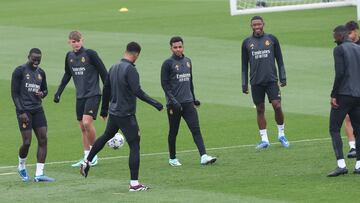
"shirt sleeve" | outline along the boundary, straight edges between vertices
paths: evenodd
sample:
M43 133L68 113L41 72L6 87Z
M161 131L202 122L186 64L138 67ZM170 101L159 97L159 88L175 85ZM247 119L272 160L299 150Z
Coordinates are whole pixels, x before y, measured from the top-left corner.
M104 117L105 116L107 116L107 113L109 108L109 104L111 96L111 85L109 75L108 73L104 83L103 90L102 101L102 105L100 115Z
M67 61L68 57L68 53L65 58L65 72L62 79L60 84L56 93L56 95L61 96L62 93L66 86L70 80L72 76L71 74L70 67L69 67L67 62L68 60Z
M47 84L46 75L44 71L42 69L41 71L42 79L41 88L40 86L40 91L44 93L43 94L42 98L45 98L47 96L48 92Z
M334 98L338 92L338 90L340 86L344 76L345 72L345 63L343 55L344 55L343 49L340 47L335 47L333 53L334 57L335 73L335 77L333 85L333 88L331 93L331 97Z
M172 90L170 82L171 78L170 79L171 71L171 64L169 60L167 60L162 64L161 71L161 84L166 96L172 104L176 104L178 103L175 97L172 93Z
M133 94L140 99L145 102L155 107L160 104L159 103L159 102L155 100L146 94L141 88L139 80L139 75L135 68L134 67L130 67L128 70L127 75L127 81Z
M247 86L248 84L248 68L249 58L247 48L247 40L244 40L242 44L242 49L241 47L242 53L242 58L241 56L242 60L242 86Z
M96 51L89 49L86 50L86 51L90 58L92 63L95 67L99 73L101 79L103 83L104 84L108 73L103 62L98 55Z
M286 83L286 76L284 64L281 49L280 44L278 40L275 36L272 36L272 37L274 41L274 55L277 63L279 75L279 79L281 83Z
M194 92L193 77L192 69L193 67L191 61L190 62L190 67L191 65L190 72L191 76L190 81L190 89L193 96L193 101L197 100L196 99Z
M19 113L24 113L24 107L22 101L20 92L21 90L21 84L23 75L20 67L19 67L15 69L12 75L11 84L11 93L13 101L17 111L21 112Z

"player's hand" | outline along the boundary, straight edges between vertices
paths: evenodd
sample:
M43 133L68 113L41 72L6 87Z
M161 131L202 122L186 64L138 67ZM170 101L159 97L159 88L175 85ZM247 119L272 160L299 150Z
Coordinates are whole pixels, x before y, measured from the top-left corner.
M339 106L337 102L336 98L331 98L331 99L330 103L332 108L337 109Z
M29 119L26 113L23 113L19 115L19 118L22 123L26 125L28 125Z
M103 120L107 120L106 119L108 115L107 111L108 112L107 110L101 110L100 115L103 119Z
M171 103L171 107L174 111L178 112L182 111L182 107L180 103L177 102L172 104Z
M248 94L249 92L248 85L243 85L242 87L242 91L244 94Z
M106 122L107 120L107 116L101 116L102 120Z
M201 103L200 101L195 99L194 102L195 107L200 107Z
M60 97L57 93L56 95L55 93L53 101L56 103L59 103L60 99Z
M286 81L283 81L278 84L282 87L285 87L287 85Z
M40 98L43 98L44 97L44 93L41 91L39 91L34 94Z
M157 103L153 106L159 111L162 111L163 109L163 105L161 103Z

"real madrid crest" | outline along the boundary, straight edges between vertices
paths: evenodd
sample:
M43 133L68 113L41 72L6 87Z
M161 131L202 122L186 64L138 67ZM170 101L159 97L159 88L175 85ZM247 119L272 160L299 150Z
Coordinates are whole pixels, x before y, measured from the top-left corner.
M173 110L171 109L169 109L169 114L172 115L173 115Z
M250 48L253 49L254 49L255 44L254 46L253 42L251 45L250 43Z
M28 73L25 75L26 79L30 79L30 75Z
M191 68L190 62L187 62L186 64L188 68Z
M85 57L82 57L81 60L82 63L85 63Z
M265 43L266 46L269 46L271 44L269 40L266 40Z
M37 77L40 82L42 79L42 78L41 74L38 74L38 77Z
M73 59L70 59L70 63L73 63Z
M179 70L179 65L177 63L175 66L176 71L177 70Z

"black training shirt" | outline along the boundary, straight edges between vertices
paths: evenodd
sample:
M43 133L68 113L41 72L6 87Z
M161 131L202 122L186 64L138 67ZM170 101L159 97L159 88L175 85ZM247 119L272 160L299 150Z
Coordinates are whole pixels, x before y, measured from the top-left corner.
M86 98L94 96L101 95L101 91L99 85L99 74L104 84L107 75L107 71L102 61L99 57L96 51L82 47L78 52L71 51L67 53L65 60L65 72L62 79L61 83L56 94L60 96L63 91L65 87L72 77L76 88L77 99Z
M248 85L248 66L250 63L250 84L253 85L265 84L269 82L278 82L278 75L276 69L275 60L276 58L279 75L280 83L286 83L286 77L284 65L280 46L279 42L276 37L270 34L264 33L263 35L258 37L253 35L245 39L242 44L242 85L244 86Z
M192 78L192 64L190 59L184 56L180 57L173 54L171 57L164 61L161 68L161 84L166 96L167 104L171 104L193 102L195 99L194 90Z
M23 64L15 69L12 74L11 87L11 92L13 101L16 107L16 111L20 113L25 113L23 112L37 109L42 108L42 99L46 96L48 92L45 72L39 67L35 68L32 67L28 64ZM42 98L41 98L35 94L40 91L43 92Z

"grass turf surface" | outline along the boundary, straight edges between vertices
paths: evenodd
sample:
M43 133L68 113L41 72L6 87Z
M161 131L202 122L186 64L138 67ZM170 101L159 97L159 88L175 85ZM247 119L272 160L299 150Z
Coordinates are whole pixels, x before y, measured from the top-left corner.
M208 1L202 0L173 1L169 0L145 1L110 1L92 2L81 0L75 3L69 0L28 2L24 0L14 1L2 0L0 4L0 45L0 76L1 150L3 154L0 160L0 192L1 202L27 201L32 202L100 202L197 202L201 201L214 202L357 202L357 176L351 175L330 179L324 175L336 166L328 134L329 95L333 78L332 49L332 28L351 19L355 19L355 8L351 7L263 14L266 24L265 31L277 35L282 46L289 85L282 89L283 103L286 119L286 132L290 141L313 139L320 139L307 142L293 142L291 148L286 150L274 143L268 151L256 152L253 145L259 140L254 109L250 97L241 94L240 69L240 48L242 40L250 34L249 20L251 16L229 16L229 6L227 1L215 0ZM107 67L119 60L127 42L134 40L140 42L143 48L140 58L137 62L143 89L164 102L163 93L160 87L160 64L170 55L168 40L173 35L182 35L185 40L185 54L192 58L194 66L195 93L203 103L199 111L201 127L209 154L218 156L219 160L214 166L200 167L197 151L192 151L195 147L187 127L182 123L178 139L178 157L184 165L178 169L167 166L167 120L165 112L160 112L139 101L138 120L142 131L140 180L154 188L149 192L134 194L127 193L129 173L127 163L128 147L116 151L106 148L100 153L100 157L121 157L99 161L99 166L92 168L88 179L84 180L70 164L82 155L80 133L75 118L73 85L69 83L69 87L65 91L60 104L54 104L51 99L55 89L61 79L65 54L68 50L66 39L68 32L79 28L84 34L86 47L96 49ZM51 94L43 101L49 125L48 163L61 162L47 165L45 169L47 174L58 180L53 184L21 183L16 173L17 153L20 141L13 105L10 96L10 79L13 69L26 61L27 52L32 47L40 47L44 53L41 66L46 71ZM267 113L270 141L276 142L276 129L271 107L267 104ZM34 137L29 156L28 164L35 164L36 141ZM105 125L99 118L95 123L99 136L103 131ZM119 7L129 7L129 13L118 13ZM30 174L34 175L34 166L28 166ZM353 168L353 161L348 161L349 169Z

